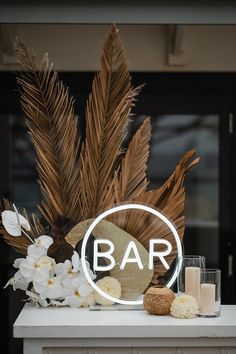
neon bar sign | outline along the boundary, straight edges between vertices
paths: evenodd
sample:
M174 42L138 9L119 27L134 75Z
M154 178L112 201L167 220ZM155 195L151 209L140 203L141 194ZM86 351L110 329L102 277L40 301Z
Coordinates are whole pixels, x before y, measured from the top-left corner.
M169 219L159 211L145 205L139 204L124 204L112 208L99 215L91 224L86 233L82 244L81 257L82 266L86 277L91 286L104 297L113 302L126 305L139 305L144 302L141 300L124 300L115 298L106 293L97 286L91 278L86 266L86 246L89 238L97 224L106 217L116 212L129 209L134 209L148 212L162 220L165 223L172 233L176 243L177 255L181 263L182 251L182 247L180 238L176 229ZM94 243L94 271L110 271L115 265L115 260L112 255L114 251L114 245L110 240L102 239L96 239ZM151 239L149 243L149 260L148 265L149 269L153 269L153 258L158 257L165 268L168 270L169 266L165 258L172 250L172 245L168 240L160 239ZM127 263L136 263L140 270L144 268L136 245L134 241L130 241L124 255L119 269L124 269ZM166 285L167 287L171 287L174 283L182 266L178 264L172 274ZM98 259L101 257L108 259L110 263L104 266L98 266ZM154 251L155 246L160 244L168 246L164 251ZM104 244L108 246L107 252L99 252L99 245ZM130 257L131 251L134 255L134 257Z

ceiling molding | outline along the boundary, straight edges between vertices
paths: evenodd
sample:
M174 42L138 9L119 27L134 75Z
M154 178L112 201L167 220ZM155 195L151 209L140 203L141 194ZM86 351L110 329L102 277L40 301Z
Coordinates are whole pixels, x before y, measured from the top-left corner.
M0 23L38 23L93 24L106 24L114 22L118 24L236 24L236 1L213 1L205 0L204 2L191 0L187 1L177 1L163 0L149 1L131 0L109 1L81 0L74 1L70 0L64 1L40 0L42 1L2 0L0 6Z

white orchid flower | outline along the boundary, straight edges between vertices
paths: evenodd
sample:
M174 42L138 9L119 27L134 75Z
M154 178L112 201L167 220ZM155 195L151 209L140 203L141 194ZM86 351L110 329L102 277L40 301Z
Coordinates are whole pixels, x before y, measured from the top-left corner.
M90 268L89 264L87 261L88 265L87 263L87 269L89 276L92 280L96 279L97 275L96 277L96 273L95 275ZM83 269L82 268L79 274L79 277L81 281L84 281L88 279L86 277Z
M72 263L74 267L75 270L76 268L76 271L82 272L84 274L82 263L77 252L75 250L74 253L72 257ZM96 277L90 269L90 265L88 261L85 261L86 265L86 267L91 277L94 279L93 277L95 276Z
M86 280L86 277L83 268L82 263L77 252L74 251L74 253L72 257L72 262L74 269L73 267L74 271L76 269L79 273L79 277L82 281L82 279ZM94 280L96 277L96 275L91 271L89 262L87 261L85 261L87 270L89 274L90 278Z
M39 306L39 305L43 307L47 307L48 305L48 303L46 299L42 299L39 295L31 291L26 291L26 295L30 296L29 297L29 301L34 304Z
M68 274L68 276L66 276L62 277L62 283L64 290L65 296L72 291L70 290L73 289L74 289L80 285L78 284L89 284L83 270L82 271L75 273L72 275ZM89 268L88 270L90 278L94 280L96 277L96 276Z
M73 308L77 308L83 305L85 302L88 296L93 292L93 288L89 285L84 283L82 283L75 288L76 289L71 289L70 293L66 296L65 295L65 300L60 304L64 305L67 305Z
M50 304L52 304L52 305L57 307L64 306L63 304L62 306L62 302L57 300L52 299L50 300Z
M39 257L46 256L48 248L53 242L53 241L52 237L44 235L43 235L34 240L34 244L30 245L28 248L28 256L35 258Z
M53 238L47 235L42 235L35 239L35 243L36 245L40 245L46 248L47 250L49 247L53 242Z
M56 264L55 268L55 272L57 276L61 279L61 283L63 287L64 293L64 295L70 294L73 287L72 283L74 279L76 279L77 278L79 274L73 270L73 268L71 262L68 260L67 260L63 263Z
M7 283L4 288L5 288L10 285L12 286L14 291L18 289L20 289L24 291L27 290L27 289L29 285L29 281L25 278L22 275L20 271L17 271L14 275Z
M79 270L79 278L80 282L84 282L87 281L87 278L84 272L84 270L82 266L82 264L80 261ZM97 278L96 274L94 274L90 268L90 265L88 261L86 261L86 265L87 271L89 275L89 277L93 280Z
M70 294L71 293L71 289L75 289L74 281L76 282L83 283L87 283L87 280L84 274L81 262L78 254L75 250L74 252L71 261L67 260L63 263L60 263L56 264L55 268L55 272L57 276L61 277L61 282L63 286L64 291L64 295ZM92 279L96 278L95 274L88 268L90 267L88 262L86 262L89 274Z
M26 230L26 231L30 231L30 226L28 220L20 214L9 210L6 210L2 212L2 222L4 227L9 234L13 236L21 236L22 234L22 228Z
M42 267L44 267L48 269L49 271L49 275L51 276L55 274L55 267L56 263L54 259L50 257L46 256L41 257L38 261L38 264Z
M60 263L56 264L55 268L55 272L57 276L59 276L63 278L67 277L71 278L77 276L79 267L80 269L80 261L78 253L75 250L74 252L71 261L70 260L66 260L64 263Z
M19 265L19 269L21 273L29 282L33 281L42 282L40 281L45 281L48 279L50 270L47 263L46 265L44 262L40 262L40 260L33 257L31 257L27 256Z
M33 244L29 246L28 247L28 251L27 249L28 256L32 258L36 258L36 259L47 255L47 249L44 247L38 244L38 245Z
M71 259L71 260L73 268L73 271L76 272L80 269L81 265L81 261L80 260L79 255L75 250Z
M13 267L18 269L20 265L22 262L23 260L24 262L25 258L18 258L17 260L16 258L13 264Z
M62 286L60 280L61 280L60 277L55 277L57 276L49 278L45 281L39 282L33 281L34 290L40 295L40 298L45 299L47 298L52 299L57 299L62 297L63 295L63 291Z
M60 263L56 264L55 269L55 271L56 275L62 278L69 277L73 277L77 275L77 272L74 272L73 267L71 261L67 260L63 263Z

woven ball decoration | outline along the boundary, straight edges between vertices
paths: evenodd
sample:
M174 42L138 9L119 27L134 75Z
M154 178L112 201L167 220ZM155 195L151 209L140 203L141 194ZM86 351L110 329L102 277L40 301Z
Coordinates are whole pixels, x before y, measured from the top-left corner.
M175 298L175 296L172 290L168 288L164 288L150 287L146 292L144 296L144 309L151 314L160 315L164 315L169 314L170 310L170 307Z

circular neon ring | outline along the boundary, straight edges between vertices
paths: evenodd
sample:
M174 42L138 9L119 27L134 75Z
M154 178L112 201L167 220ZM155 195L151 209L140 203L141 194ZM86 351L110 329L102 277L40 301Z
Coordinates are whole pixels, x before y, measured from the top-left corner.
M143 300L136 300L132 301L117 299L110 295L106 293L97 286L90 277L86 265L86 246L89 238L92 232L96 226L101 220L110 215L116 212L129 209L136 209L146 211L158 217L168 226L172 233L175 239L177 248L178 256L182 263L182 247L181 243L180 238L176 229L170 220L160 212L150 207L140 204L124 204L119 206L114 207L100 214L92 223L86 232L83 240L81 252L81 257L82 267L85 275L88 281L93 288L101 295L112 302L121 304L126 305L139 305L143 304ZM181 264L177 265L170 279L166 285L166 287L171 287L174 283L178 275L181 268Z

